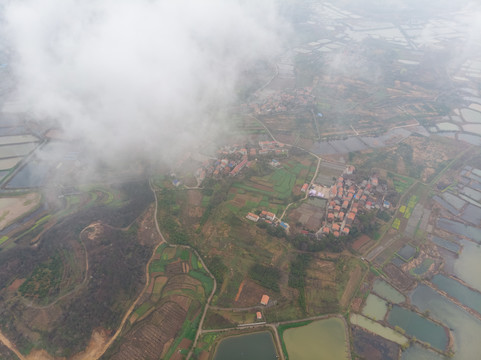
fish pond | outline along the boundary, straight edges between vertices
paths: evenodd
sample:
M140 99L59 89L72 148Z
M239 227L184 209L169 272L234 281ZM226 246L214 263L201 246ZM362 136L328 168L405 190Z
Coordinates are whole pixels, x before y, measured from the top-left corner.
M406 334L415 337L420 340L427 343L436 348L443 351L445 350L448 344L448 337L444 328L438 324L435 323L413 311L395 305L390 312L387 319L388 323L393 326L397 326L405 330Z
M409 340L405 336L391 328L384 326L379 323L374 321L359 314L351 313L350 320L352 324L356 325L384 338L400 345L408 344Z
M242 360L247 359L258 360L277 359L277 353L274 345L272 335L266 331L265 332L229 337L220 342L214 356L214 360Z
M452 241L447 240L433 235L432 242L439 246L444 248L455 253L457 253L461 250L461 246L458 244Z
M397 255L401 257L403 260L408 261L415 255L417 250L412 246L411 245L407 244L397 252Z
M415 343L407 349L403 351L401 356L401 360L430 360L449 359L431 350L425 348L418 344Z
M462 223L454 221L444 218L440 218L437 222L437 227L446 231L457 234L465 236L479 243L481 242L481 229L476 228L472 226L468 226Z
M481 352L481 343L479 340L479 334L481 334L481 321L477 319L452 302L429 287L425 285L420 285L411 293L411 303L421 311L429 311L432 318L442 322L450 328L454 341L454 355L451 359L459 360L478 359ZM405 360L418 360L415 356Z
M385 299L392 303L396 304L404 302L406 300L404 296L398 291L388 283L381 279L376 279L373 285L373 291L380 296Z
M315 360L348 359L349 348L348 341L346 337L346 330L344 321L336 316L328 319L315 321L307 325L288 329L283 332L283 338L287 351L289 359L294 360Z
M362 311L362 314L372 319L377 320L383 320L388 310L388 307L386 301L377 296L373 294L369 294L369 296L367 297L365 305Z
M478 275L481 273L481 261L478 259L481 259L481 246L470 241L463 240L461 242L463 249L459 255L459 257L453 260L453 272L457 277L461 279L475 289L481 292L481 276Z
M434 260L429 258L427 258L423 260L423 261L420 265L412 269L411 272L414 275L420 276L427 272L431 266L434 262Z
M465 305L481 314L481 293L475 291L471 289L459 282L451 278L445 276L441 274L436 274L432 279L432 283L439 289L445 292L457 300L464 305Z

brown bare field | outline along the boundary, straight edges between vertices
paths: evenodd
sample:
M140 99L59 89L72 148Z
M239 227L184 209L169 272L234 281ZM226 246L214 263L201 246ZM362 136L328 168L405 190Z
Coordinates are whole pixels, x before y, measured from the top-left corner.
M128 333L118 351L111 358L117 360L144 359L158 359L166 351L180 329L184 321L187 314L183 307L174 301L167 301L150 314L144 323L139 326Z
M340 304L341 308L346 308L349 304L350 299L351 299L361 279L362 273L362 269L358 266L356 266L351 272L349 275L349 280L346 285L345 289L342 296L341 295Z
M186 209L188 213L187 215L191 218L197 218L201 217L204 210L201 205L202 199L203 196L201 192L197 190L191 190L187 192L187 200L189 205Z
M38 193L30 193L25 195L16 197L4 197L0 198L0 230L2 230L16 219L27 213L37 207L41 199L41 195Z
M240 292L236 298L234 302L234 307L246 307L259 305L262 295L266 294L271 295L270 291L267 290L261 286L249 279L245 279L243 282L242 288Z
M310 267L307 271L305 291L306 306L306 310L309 315L318 315L323 313L336 312L338 309L338 299L337 295L338 291L338 284L336 280L336 266L334 262L320 259L316 259L311 261Z
M371 239L366 235L362 235L353 242L352 247L355 251L357 251L361 252L360 249L371 241Z
M201 282L187 275L175 275L177 276L172 276L164 287L163 292L166 293L180 291L184 289L188 289L197 292L202 291L203 294L203 288Z
M15 279L12 283L8 288L8 291L17 291L18 289L23 283L26 279L24 278L20 279Z
M143 217L140 221L138 234L137 236L138 240L141 245L154 245L160 241L160 237L156 229L155 220L152 214L154 210L154 205L151 205ZM158 254L154 255L157 256Z
M300 206L289 213L289 219L291 223L295 223L299 222L303 224L304 227L308 230L315 231L319 230L321 225L321 221L324 211L324 210L318 207L305 203Z

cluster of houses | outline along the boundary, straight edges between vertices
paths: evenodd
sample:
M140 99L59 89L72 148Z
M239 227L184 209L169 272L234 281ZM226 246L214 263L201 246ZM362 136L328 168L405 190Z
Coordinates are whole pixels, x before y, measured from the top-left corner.
M221 177L224 176L235 176L245 168L250 166L251 162L257 158L257 156L270 155L288 155L288 148L282 143L274 141L259 141L258 147L253 147L247 148L236 144L229 146L224 146L217 151L217 158L204 161L201 167L197 169L194 174L199 185L202 183L207 176ZM274 162L271 166L275 166Z
M374 176L367 180L364 180L360 183L356 183L351 175L355 170L353 166L349 166L331 187L327 187L318 185L313 185L310 189L303 187L304 191L309 191L309 195L313 197L322 197L328 200L325 222L319 231L317 235L328 235L332 233L336 238L342 235L348 235L359 211L364 210L378 209L382 207L386 208L390 208L390 203L384 200L387 190L387 186L380 186L378 178Z
M263 221L270 225L275 226L279 226L283 228L286 232L289 232L289 228L290 228L289 224L278 219L274 213L263 210L264 211L261 211L259 215L249 212L246 216L246 218L254 222Z
M303 106L311 104L315 100L315 96L312 93L312 87L305 87L279 92L281 93L276 93L266 99L262 104L256 103L251 104L251 108L253 109L254 113L260 115L272 113L278 113L288 111Z

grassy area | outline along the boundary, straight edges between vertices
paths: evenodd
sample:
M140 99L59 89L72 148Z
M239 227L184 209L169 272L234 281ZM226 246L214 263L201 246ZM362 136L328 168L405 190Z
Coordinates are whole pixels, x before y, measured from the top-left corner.
M394 187L396 191L397 192L401 194L405 192L414 182L415 180L411 178L388 172L388 177L392 179Z
M152 306L153 305L149 302L145 302L135 310L135 312L138 316L139 318L145 314Z
M397 230L399 230L399 229L401 223L399 218L397 218L393 221L392 226L393 228Z
M0 245L1 245L10 238L7 236L2 236L0 239Z
M414 208L418 201L418 197L416 195L412 195L409 200L404 212L404 218L409 219Z
M149 267L149 273L158 272L164 272L165 270L165 265L164 261L160 260L156 260L152 261Z
M46 299L50 296L54 296L58 294L63 272L63 263L60 254L57 252L56 254L46 261L37 266L32 273L20 287L19 290L22 296L36 299L42 301Z

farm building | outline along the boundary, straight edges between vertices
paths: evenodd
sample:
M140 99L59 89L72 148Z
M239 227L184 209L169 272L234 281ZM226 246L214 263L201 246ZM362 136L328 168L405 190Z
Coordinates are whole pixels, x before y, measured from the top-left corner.
M259 220L259 216L255 214L249 212L246 216L246 218L255 222L257 222Z
M306 183L302 186L301 191L302 192L306 192L308 188L309 184L307 183Z
M261 320L262 318L262 313L258 311L257 313L256 311L256 316L257 320Z
M260 302L261 304L266 306L268 304L269 300L269 296L264 294L264 296L263 294Z
M268 220L274 221L276 217L274 213L266 211L262 211L261 213L261 217L265 217Z

